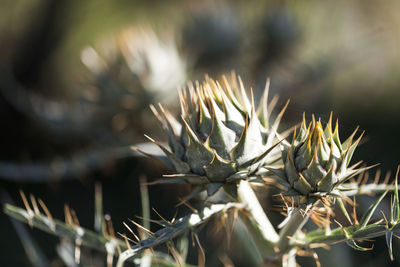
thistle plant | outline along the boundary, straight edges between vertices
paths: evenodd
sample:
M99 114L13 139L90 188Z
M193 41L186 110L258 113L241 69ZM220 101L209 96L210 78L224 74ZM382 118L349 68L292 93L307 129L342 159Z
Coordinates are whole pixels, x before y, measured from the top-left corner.
M151 101L162 100L164 104L169 100L174 99L176 95L176 87L184 83L186 75L186 63L178 49L178 44L176 40L169 36L173 36L172 32L166 31L172 34L157 34L153 28L148 26L142 25L143 26L130 27L108 37L94 47L87 47L82 51L81 56L82 63L88 68L93 75L93 85L97 86L101 90L105 90L105 94L110 98L129 93L135 97L140 98L142 101L131 103L126 103L122 102L123 105L128 106L152 103ZM110 91L114 90L114 96Z
M282 145L282 152L283 168L280 170L271 170L281 178L282 183L287 189L286 195L295 195L302 196L313 199L330 195L341 196L341 191L346 190L341 185L358 174L372 168L370 167L357 168L358 163L350 167L349 165L354 152L361 139L363 134L353 143L353 139L358 129L357 128L346 141L342 143L339 137L339 132L338 121L336 122L335 131L332 130L332 113L324 131L322 127L321 121L316 122L314 118L307 128L304 115L299 132L294 134L292 143L284 142Z
M181 114L180 123L175 119L160 105L158 109L152 106L153 111L168 134L170 151L159 143L150 138L149 139L160 147L165 153L173 167L178 173L173 175L168 175L164 182L185 182L206 188L209 195L213 194L221 187L232 189L230 184L234 184L243 179L252 181L261 179L267 170L263 167L273 167L280 159L279 150L277 146L279 142L277 131L278 126L287 105L282 110L273 123L269 121L274 102L268 106L268 84L256 111L252 92L249 100L240 77L236 78L233 73L230 83L224 75L221 83L208 77L202 84L190 85L179 93L180 98Z
M164 160L177 174L163 176L159 183L182 183L194 185L195 189L184 202L190 207L189 198L198 196L199 191L207 190L209 197L222 187L230 198L219 198L217 204L206 199L201 199L203 206L197 210L191 207L192 212L180 218L152 220L162 228L155 232L150 231L150 216L146 214L148 221L142 225L132 221L133 227L125 224L129 233L118 238L109 231L96 233L79 226L73 212L66 212L66 224L53 219L47 209L41 204L45 214L40 212L35 199L31 197L33 209L23 194L26 210L9 205L5 205L5 212L15 218L46 231L75 241L75 247L84 246L107 252L110 267L117 256L117 266L123 266L126 262L140 259L141 267L150 248L166 244L175 259L166 261L166 255L162 257L166 266L183 266L186 253L178 253L172 241L191 230L193 243L199 248L199 266L205 266L204 250L197 235L198 226L210 221L211 217L224 220L230 215L240 222L233 230L239 240L252 256L251 265L282 266L296 267L298 256L312 256L320 267L316 248L326 248L343 241L354 249L364 251L370 248L361 246L360 242L385 235L390 258L394 261L392 239L400 235L400 202L398 192L398 180L399 168L392 184L388 184L389 176L379 183L380 175L371 183L367 183L369 167L359 167L361 163L351 164L351 159L363 135L354 140L358 130L357 128L344 143L339 138L339 122L332 130L332 114L324 130L320 121L314 119L307 125L304 115L299 129L294 131L292 140L283 140L288 131L282 133L278 127L286 107L277 115L273 123L269 122L276 99L268 103L268 86L256 110L252 93L249 99L241 79L234 76L230 82L224 76L220 82L207 77L203 83L189 84L187 88L179 91L181 118L176 119L160 105L156 108L152 106L153 111L168 135L169 148L150 138L151 142L159 146L165 155ZM258 193L270 194L266 186L276 186L285 217L279 225L273 225L254 188L258 187ZM360 219L357 215L357 197L364 194L380 196L364 213ZM393 191L390 212L379 220L372 220L379 206L389 191ZM338 213L343 213L347 221L340 221ZM309 221L315 222L314 229L309 230ZM142 150L147 156L152 153ZM153 259L161 254L154 253ZM104 216L99 215L100 222Z

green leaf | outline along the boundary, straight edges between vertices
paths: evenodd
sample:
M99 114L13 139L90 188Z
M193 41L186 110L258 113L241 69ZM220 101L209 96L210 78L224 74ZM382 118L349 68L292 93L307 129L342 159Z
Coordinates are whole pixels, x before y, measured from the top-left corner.
M180 143L178 141L175 134L175 130L173 126L174 122L176 125L177 121L169 114L169 112L165 110L164 109L160 103L159 105L159 110L162 112L160 113L159 114L155 107L151 105L150 107L155 115L159 120L163 126L167 133L169 146L170 146L173 153L178 157L182 157L184 153L184 149Z
M213 158L213 152L208 148L202 144L188 124L184 121L189 138L189 143L187 148L186 155L189 164L192 170L197 174L201 175L205 174L203 167L204 166L210 163Z
M210 183L206 185L207 195L210 196L214 195L223 185L223 183Z
M214 182L225 182L226 178L227 178L236 172L235 163L227 161L222 158L218 156L218 154L214 152L214 156L212 160L208 165L204 166L204 169L209 179Z
M343 151L340 139L339 137L338 120L336 120L336 122L335 129L333 133L332 138L335 144L336 144L340 151Z
M294 182L299 180L300 178L299 174L297 171L296 166L293 159L293 153L292 149L288 149L287 154L286 152L287 158L286 156L284 168L285 174L290 185L293 185Z
M236 146L232 149L231 156L238 164L240 166L249 162L253 160L264 152L264 147L261 134L260 127L260 123L254 111L251 117L246 120L246 125L238 142Z
M270 79L268 78L266 82L266 84L262 97L261 97L259 105L257 109L257 113L260 121L264 128L267 129L269 128L269 123L268 104L268 97L269 91Z
M358 125L355 130L353 132L348 138L345 142L342 143L342 147L345 152L353 142L353 139L357 132L359 128Z
M236 144L235 140L236 138L236 133L232 130L224 125L221 118L220 119L215 111L215 107L213 105L213 122L212 131L209 140L211 144L210 146L215 149L220 156L226 160L230 159L229 153Z
M226 124L229 128L233 130L238 134L240 134L243 130L245 125L245 121L243 116L242 114L233 104L227 97L224 92L222 95L222 102L226 118Z
M162 145L148 136L146 134L145 137L155 144L164 152L167 157L171 162L175 170L179 172L180 173L189 173L190 171L190 166L185 162L180 159L174 154L169 151Z
M387 231L385 235L386 241L387 247L388 245L388 250L390 258L393 261L394 260L392 246L393 232L391 231Z
M223 186L223 188L225 191L231 198L236 199L237 199L238 195L238 187L236 183L225 183Z
M364 132L363 132L355 142L349 146L348 150L346 151L345 158L343 162L343 163L347 164L344 166L348 166L352 157L356 147L357 147L363 136Z
M387 193L389 191L385 191L375 203L370 206L366 212L365 212L360 221L360 226L361 228L365 227L368 223L377 207L383 199Z
M346 239L346 244L356 250L361 251L367 251L373 249L371 248L367 248L359 246L354 239L348 239L347 241Z
M293 188L297 191L304 195L306 195L312 192L313 190L312 186L308 183L306 179L300 174L299 180L294 182L293 184Z
M378 237L383 235L386 233L387 229L386 225L378 224L370 224L363 228L356 230L352 235L353 238L356 239L368 239Z
M349 222L352 224L352 221L347 211L341 198L338 198L336 199L338 203L341 210Z
M237 95L237 86L234 86L234 88L231 88L230 84L227 79L226 76L222 76L223 83L225 87L226 91L226 93L230 101L237 109L243 113L244 113L244 109L242 105L240 103L235 94L236 93ZM233 79L231 79L235 82L231 84L236 84L237 81L235 76L233 76Z
M263 165L266 159L267 163L268 163L272 162L268 160L270 160L269 153L270 153L284 140L280 140L282 141L279 141L275 144L271 146L255 158L254 159L249 161L240 166L243 167L253 166L255 165L257 166L256 170L257 169ZM248 168L251 170L248 172L251 172L255 169L251 168Z
M312 188L315 188L319 182L321 178L326 176L327 172L322 168L318 161L318 158L315 156L305 170L300 173L306 178L308 183L310 184ZM330 183L331 187L329 189L333 186L333 183ZM328 178L327 181L329 183L331 182ZM332 174L331 177L335 177Z
M337 179L334 171L335 167L336 164L333 164L326 175L318 182L318 191L321 192L330 192L334 186L336 182Z
M396 175L394 187L394 200L393 200L391 212L392 212L392 219L391 223L394 224L399 222L400 218L400 206L399 202L398 185L398 176L400 168L400 165L397 170Z

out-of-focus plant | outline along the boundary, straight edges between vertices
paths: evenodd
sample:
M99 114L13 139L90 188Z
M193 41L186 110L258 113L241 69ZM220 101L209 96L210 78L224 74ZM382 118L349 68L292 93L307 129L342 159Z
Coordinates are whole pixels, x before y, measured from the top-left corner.
M151 232L145 219L142 225L132 221L138 232L127 226L128 235L122 234L119 240L108 227L105 231L101 211L97 217L104 230L97 233L81 228L74 212L66 207L66 223L53 219L43 202L39 201L44 213L40 211L36 199L32 196L30 204L23 193L22 195L26 210L10 205L5 206L6 213L37 228L74 241L74 260L79 263L79 246L86 246L107 252L110 267L113 257L118 256L117 266L122 266L130 260L140 259L140 265L144 264L148 249L166 243L175 261L166 262L163 255L164 265L184 265L186 252L175 248L171 240L192 230L192 240L199 247L198 265L205 266L204 250L197 235L197 227L213 217L226 218L228 213L240 221L247 232L246 238L240 240L253 248L252 265L285 266L296 266L297 256L312 256L320 266L316 248L327 248L342 241L354 249L365 251L371 248L361 246L360 242L385 235L390 257L393 261L392 239L400 234L400 206L398 192L398 170L394 183L388 184L386 180L379 184L379 177L371 184L361 183L362 177L356 181L354 177L372 167L358 167L361 163L350 165L352 156L361 138L353 141L356 131L344 142L340 142L338 122L334 131L329 120L324 130L321 122L313 119L308 126L304 117L299 130L295 129L292 140L283 140L285 133L280 132L278 125L283 113L278 114L274 123L270 123L271 107L266 94L260 101L259 109L255 109L254 96L248 98L241 80L234 77L230 82L225 78L218 82L207 77L203 83L197 83L180 92L181 116L177 119L161 107L153 110L168 135L170 149L158 144L167 157L167 162L178 174L166 177L160 182L175 183L187 183L195 186L194 192L181 202L188 204L189 197L198 196L202 199L201 209L191 208L193 212L179 219L152 221L161 227L157 232ZM285 217L282 223L275 225L269 220L267 210L263 209L258 197L253 190L254 185L260 187L259 193L269 194L264 185L276 186ZM381 194L365 212L360 219L357 215L356 197L367 194ZM389 191L393 191L390 212L377 221L372 220L374 213ZM315 223L316 230L304 231L310 220ZM228 193L226 198L216 193L221 186ZM343 214L347 221L339 221L338 211ZM200 193L204 189L209 195L203 199ZM159 254L149 256L152 262ZM141 149L146 156L152 154ZM150 219L147 212L145 218Z
M206 5L200 3L195 9L190 12L182 26L182 45L185 53L193 70L199 72L204 71L211 72L217 72L230 70L235 66L239 67L240 54L244 44L244 30L241 25L237 10L228 6L215 3Z
M125 29L105 38L93 47L88 47L82 51L81 57L83 64L93 73L94 82L101 87L101 83L107 76L122 89L132 93L141 100L148 99L154 102L162 100L165 104L169 100L174 99L176 88L184 84L186 80L186 64L178 48L172 29L164 31L162 35L158 34L149 26L138 26ZM137 104L146 105L146 103L140 103L136 98Z
M128 147L132 143L136 143L142 139L142 133L144 129L154 129L149 105L158 101L168 106L176 96L176 88L184 83L186 79L186 64L179 50L178 45L172 34L159 35L149 26L138 26L123 30L107 37L90 47L86 47L81 54L81 60L88 70L80 84L82 90L80 96L74 101L60 101L52 99L30 92L9 75L7 81L7 87L2 87L4 94L19 111L46 128L52 138L57 138L66 142L73 137L89 140L88 145L82 152L69 156L58 156L57 160L34 162L30 164L17 164L13 162L0 162L0 169L3 177L13 180L41 181L56 177L77 177L87 170L93 170L108 162L137 155ZM12 87L16 90L7 90ZM84 164L75 164L80 161Z
M131 142L136 142L131 136L136 136L146 127L152 129L147 112L149 104L156 102L169 103L176 97L176 88L184 84L186 80L186 63L178 49L178 45L171 30L165 31L163 35L158 34L149 26L142 26L125 29L105 38L94 46L85 48L81 54L82 63L93 73L85 92L89 101L98 105L98 113L103 114L102 118L107 120L113 130L120 132L125 130L125 137Z

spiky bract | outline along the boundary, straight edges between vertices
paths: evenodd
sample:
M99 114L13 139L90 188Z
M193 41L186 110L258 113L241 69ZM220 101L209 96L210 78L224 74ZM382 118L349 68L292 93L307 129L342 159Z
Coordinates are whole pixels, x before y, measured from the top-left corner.
M346 180L369 168L355 168L358 164L348 167L355 149L361 139L362 135L354 142L353 141L357 128L353 133L345 142L341 143L339 136L338 122L336 122L336 126L334 131L332 131L331 120L331 116L324 130L320 121L316 122L314 118L307 128L304 118L297 135L295 134L291 144L287 143L282 145L282 157L284 164L283 170L279 171L275 171L287 184L288 192L285 192L289 195L318 196L317 197L329 195L340 195L341 186Z
M207 77L203 84L190 85L180 92L181 118L179 123L166 111L160 105L157 111L153 106L153 110L168 134L171 152L157 143L166 154L178 174L170 176L169 179L175 182L188 182L194 184L207 184L208 193L211 194L226 183L235 182L241 179L248 179L257 178L262 166L269 166L280 160L280 153L276 146L278 142L276 131L285 108L277 117L272 125L268 122L273 105L267 107L268 85L257 110L255 109L253 94L249 100L246 94L241 78L233 75L230 83L224 76L221 84L217 81Z

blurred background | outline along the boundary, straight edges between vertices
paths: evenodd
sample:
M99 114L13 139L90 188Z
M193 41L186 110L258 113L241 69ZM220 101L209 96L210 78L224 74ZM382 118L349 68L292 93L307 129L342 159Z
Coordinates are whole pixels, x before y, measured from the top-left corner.
M261 94L267 77L271 78L270 93L279 95L278 106L282 106L288 98L291 102L284 118L284 128L299 122L304 112L309 120L312 114L327 122L331 110L335 119L339 118L342 138L346 138L358 125L366 132L363 145L356 151L354 161L363 160L367 164L381 163L382 174L394 170L400 162L400 52L400 2L391 0L378 4L370 0L336 1L219 1L51 0L3 0L0 10L0 187L3 201L22 203L18 193L19 188L42 198L56 218L63 218L63 205L68 202L76 211L82 226L93 228L94 200L94 184L99 181L103 186L105 212L111 215L116 229L122 229L122 220L140 213L139 177L144 175L151 181L171 171L154 161L136 157L128 147L145 141L143 133L166 140L147 106L159 102L178 113L176 88L190 81L203 79L205 74L217 78L234 70L241 75L247 88L254 87L256 96ZM400 261L390 262L383 237L375 242L373 251L361 253L342 245L333 246L329 251L318 251L322 266L398 266ZM8 217L1 212L0 266L32 266ZM150 191L151 205L167 218L173 217L178 199L191 191L187 186L151 186ZM208 266L223 266L220 255L229 255L236 266L246 266L246 255L240 251L240 246L220 247L218 240L207 238L207 231L203 231L202 238ZM53 266L64 266L55 249L58 239L37 230L28 231ZM312 259L301 260L302 266L315 266ZM400 242L394 240L394 251L400 251ZM196 263L196 255L189 257L189 263ZM364 202L369 204L372 198L365 197ZM179 214L185 214L185 208L180 207ZM275 221L283 219L277 213Z

